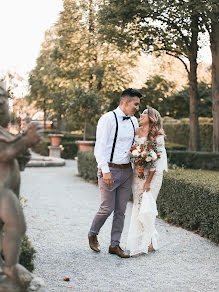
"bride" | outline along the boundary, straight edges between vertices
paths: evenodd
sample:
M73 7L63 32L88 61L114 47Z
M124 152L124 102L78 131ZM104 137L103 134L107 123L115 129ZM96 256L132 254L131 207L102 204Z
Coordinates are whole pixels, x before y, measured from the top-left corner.
M134 178L132 190L133 190L133 206L126 248L130 251L130 256L137 256L143 253L147 253L158 248L157 238L158 240L158 234L155 227L155 219L158 214L156 204L156 200L162 184L163 174L163 170L167 171L167 159L164 141L165 134L163 129L161 116L158 111L153 108L147 108L140 116L140 126L142 127L136 129L135 143L140 145L145 143L147 141L155 141L157 145L157 150L161 157L154 162L153 167L148 165L144 170L141 166L134 167ZM139 173L143 172L145 179L139 178Z

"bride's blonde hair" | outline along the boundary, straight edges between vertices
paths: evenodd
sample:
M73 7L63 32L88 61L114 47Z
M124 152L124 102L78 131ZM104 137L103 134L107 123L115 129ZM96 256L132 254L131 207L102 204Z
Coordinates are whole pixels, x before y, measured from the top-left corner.
M159 112L155 109L151 107L149 107L143 111L143 113L147 113L149 118L150 128L148 136L149 141L150 140L154 140L157 136L162 135L166 136L165 135L165 132L163 128L163 124L161 116Z

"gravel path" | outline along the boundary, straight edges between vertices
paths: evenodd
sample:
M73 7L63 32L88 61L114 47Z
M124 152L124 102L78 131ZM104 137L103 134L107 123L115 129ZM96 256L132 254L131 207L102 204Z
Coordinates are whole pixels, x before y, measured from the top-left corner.
M66 167L36 168L27 168L22 174L22 182L21 195L27 199L25 214L28 227L27 233L37 252L35 263L35 274L43 278L50 292L74 291L79 292L150 292L189 291L206 292L219 291L219 275L218 270L219 248L207 240L191 232L167 224L161 220L157 219L157 228L160 235L162 244L159 251L136 258L123 259L107 253L109 242L112 217L107 220L100 233L99 238L102 249L101 253L97 254L89 249L87 235L90 225L99 205L99 194L97 186L86 182L77 175L77 168L76 161L66 161ZM124 248L132 204L128 203L125 226L121 243ZM66 277L70 277L70 283L62 280Z

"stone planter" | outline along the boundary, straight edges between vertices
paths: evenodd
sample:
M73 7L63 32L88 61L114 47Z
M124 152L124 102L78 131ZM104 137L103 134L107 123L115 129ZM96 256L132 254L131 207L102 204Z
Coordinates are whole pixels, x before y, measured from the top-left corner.
M49 134L48 137L50 137L51 145L52 146L59 146L61 142L61 140L63 136L63 134Z
M75 142L78 146L78 150L81 152L88 151L94 148L95 144L95 141L86 141L80 140L82 141L75 141Z

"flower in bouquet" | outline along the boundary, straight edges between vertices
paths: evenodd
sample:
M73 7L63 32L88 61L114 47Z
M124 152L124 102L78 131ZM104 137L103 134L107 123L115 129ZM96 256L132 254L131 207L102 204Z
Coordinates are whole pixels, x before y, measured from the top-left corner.
M137 168L138 170L138 177L141 178L145 178L144 175L144 167L145 169L148 165L153 166L154 163L160 158L160 154L159 154L157 149L157 145L155 141L147 141L143 144L137 144L135 141L135 143L130 150L130 154L129 155L131 158L131 163L132 161Z

